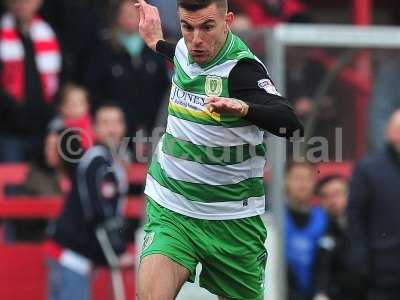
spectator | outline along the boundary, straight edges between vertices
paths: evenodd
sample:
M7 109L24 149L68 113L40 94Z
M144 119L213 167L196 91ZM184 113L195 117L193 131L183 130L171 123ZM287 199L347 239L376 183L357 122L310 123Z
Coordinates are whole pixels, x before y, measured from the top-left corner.
M95 118L95 131L97 139L97 145L89 149L80 160L71 178L72 188L67 197L65 205L60 217L57 221L52 236L54 242L47 245L47 252L50 257L49 265L50 269L49 276L49 300L63 299L86 300L90 299L90 284L91 272L96 265L109 265L100 243L96 237L99 230L105 230L108 239L112 247L113 255L119 255L126 249L126 243L124 225L121 214L127 187L124 164L112 149L121 144L125 131L125 125L122 111L114 105L105 105L98 108Z
M40 143L46 131L46 126L51 116L53 99L58 87L59 74L61 69L61 57L57 39L50 26L41 19L37 14L42 2L41 0L6 0L7 12L1 17L0 24L0 96L2 101L0 108L0 117L2 121L0 125L0 162L25 161L29 159L31 154Z
M391 300L400 299L400 220L399 216L400 206L400 191L399 187L400 179L400 110L398 109L391 116L386 131L386 144L383 150L362 159L356 166L353 173L350 188L348 211L348 232L350 240L350 260L352 269L368 290L367 300Z
M329 215L328 229L319 242L319 248L317 254L315 271L316 293L314 300L351 300L364 299L357 297L356 292L356 283L351 275L348 265L347 257L349 242L345 232L345 227L347 223L347 219L345 215L345 210L347 205L348 189L347 179L339 175L332 175L324 178L318 183L317 190L317 194L320 198L322 206Z
M142 128L151 131L155 121L155 117L162 102L162 98L165 94L169 85L167 70L164 60L145 46L138 32L138 12L131 0L119 0L115 12L115 17L110 29L110 36L96 52L93 56L86 74L86 84L92 94L94 109L103 102L110 99L118 102L127 117L128 135L133 136L137 130Z
M60 94L60 101L58 115L49 123L49 130L54 132L64 128L74 129L79 131L82 147L86 150L92 145L95 139L94 133L92 127L90 113L89 96L88 92L84 87L70 83L62 87Z
M63 64L62 81L65 82L73 81L82 84L83 78L83 74L87 67L87 63L92 54L93 50L97 48L99 44L101 34L106 25L107 4L110 0L77 0L73 1L67 0L45 0L41 10L43 18L50 23L59 38L63 54Z
M318 245L318 241L325 232L327 223L326 216L322 209L318 207L312 207L311 202L314 190L316 179L314 166L308 163L293 163L289 164L286 178L286 188L288 201L285 222L285 249L288 267L289 289L289 300L311 299L314 287L313 276L313 272L315 261L315 257Z
M400 108L400 89L398 88L400 85L400 68L399 55L393 54L390 56L382 56L376 73L376 77L374 81L372 99L369 109L369 135L370 149L373 151L377 151L383 148L385 144L385 137L384 133L387 120L395 110Z

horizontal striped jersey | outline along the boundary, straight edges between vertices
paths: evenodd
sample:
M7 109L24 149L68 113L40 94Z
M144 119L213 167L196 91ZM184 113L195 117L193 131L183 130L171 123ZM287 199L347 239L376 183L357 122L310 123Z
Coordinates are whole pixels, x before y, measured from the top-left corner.
M261 214L265 212L265 194L263 176L266 152L263 140L263 131L242 118L238 117L208 112L206 108L206 97L211 96L229 97L228 82L229 74L239 60L244 58L258 60L238 37L229 32L224 46L216 57L206 65L201 67L192 60L183 39L179 41L175 51L174 63L175 67L168 109L168 123L167 128L154 154L149 170L146 183L145 194L162 206L181 214L195 218L211 220L240 219Z

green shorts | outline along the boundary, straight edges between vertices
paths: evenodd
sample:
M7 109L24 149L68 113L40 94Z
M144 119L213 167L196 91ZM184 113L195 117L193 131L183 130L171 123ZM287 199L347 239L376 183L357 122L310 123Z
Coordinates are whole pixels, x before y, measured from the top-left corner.
M202 270L200 276L200 286L206 289L213 294L230 299L242 299L250 300L263 299L264 289L264 278L267 253L264 244L267 234L266 229L260 216L233 220L220 220L214 221L197 219L179 214L161 206L154 201L147 197L147 213L148 221L144 228L146 234L144 240L141 258L153 254L161 254L166 256L188 269L191 273L190 281L194 281L197 263L202 263Z

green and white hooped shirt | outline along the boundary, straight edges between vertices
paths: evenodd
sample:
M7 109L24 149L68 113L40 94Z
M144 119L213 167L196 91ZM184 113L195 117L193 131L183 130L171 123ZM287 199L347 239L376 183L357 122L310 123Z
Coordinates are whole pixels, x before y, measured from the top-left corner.
M231 71L240 59L247 58L258 60L238 37L230 32L223 48L211 62L201 67L192 61L182 38L176 48L174 60L175 67L168 111L168 123L166 131L155 152L149 170L146 183L145 194L162 206L181 214L195 218L211 220L223 220L245 218L265 213L265 194L263 176L266 151L263 141L263 131L240 117L227 116L208 112L206 108L206 97L211 96L229 97L228 78Z

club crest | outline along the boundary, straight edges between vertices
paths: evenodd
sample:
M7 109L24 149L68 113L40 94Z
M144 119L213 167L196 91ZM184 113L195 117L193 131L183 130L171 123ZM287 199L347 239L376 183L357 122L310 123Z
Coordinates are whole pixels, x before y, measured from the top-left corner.
M205 91L207 96L213 96L217 97L221 95L222 93L223 86L222 82L222 78L217 76L210 75L206 77L205 87Z
M143 250L150 246L154 239L155 233L156 232L150 232L145 235L142 248Z

